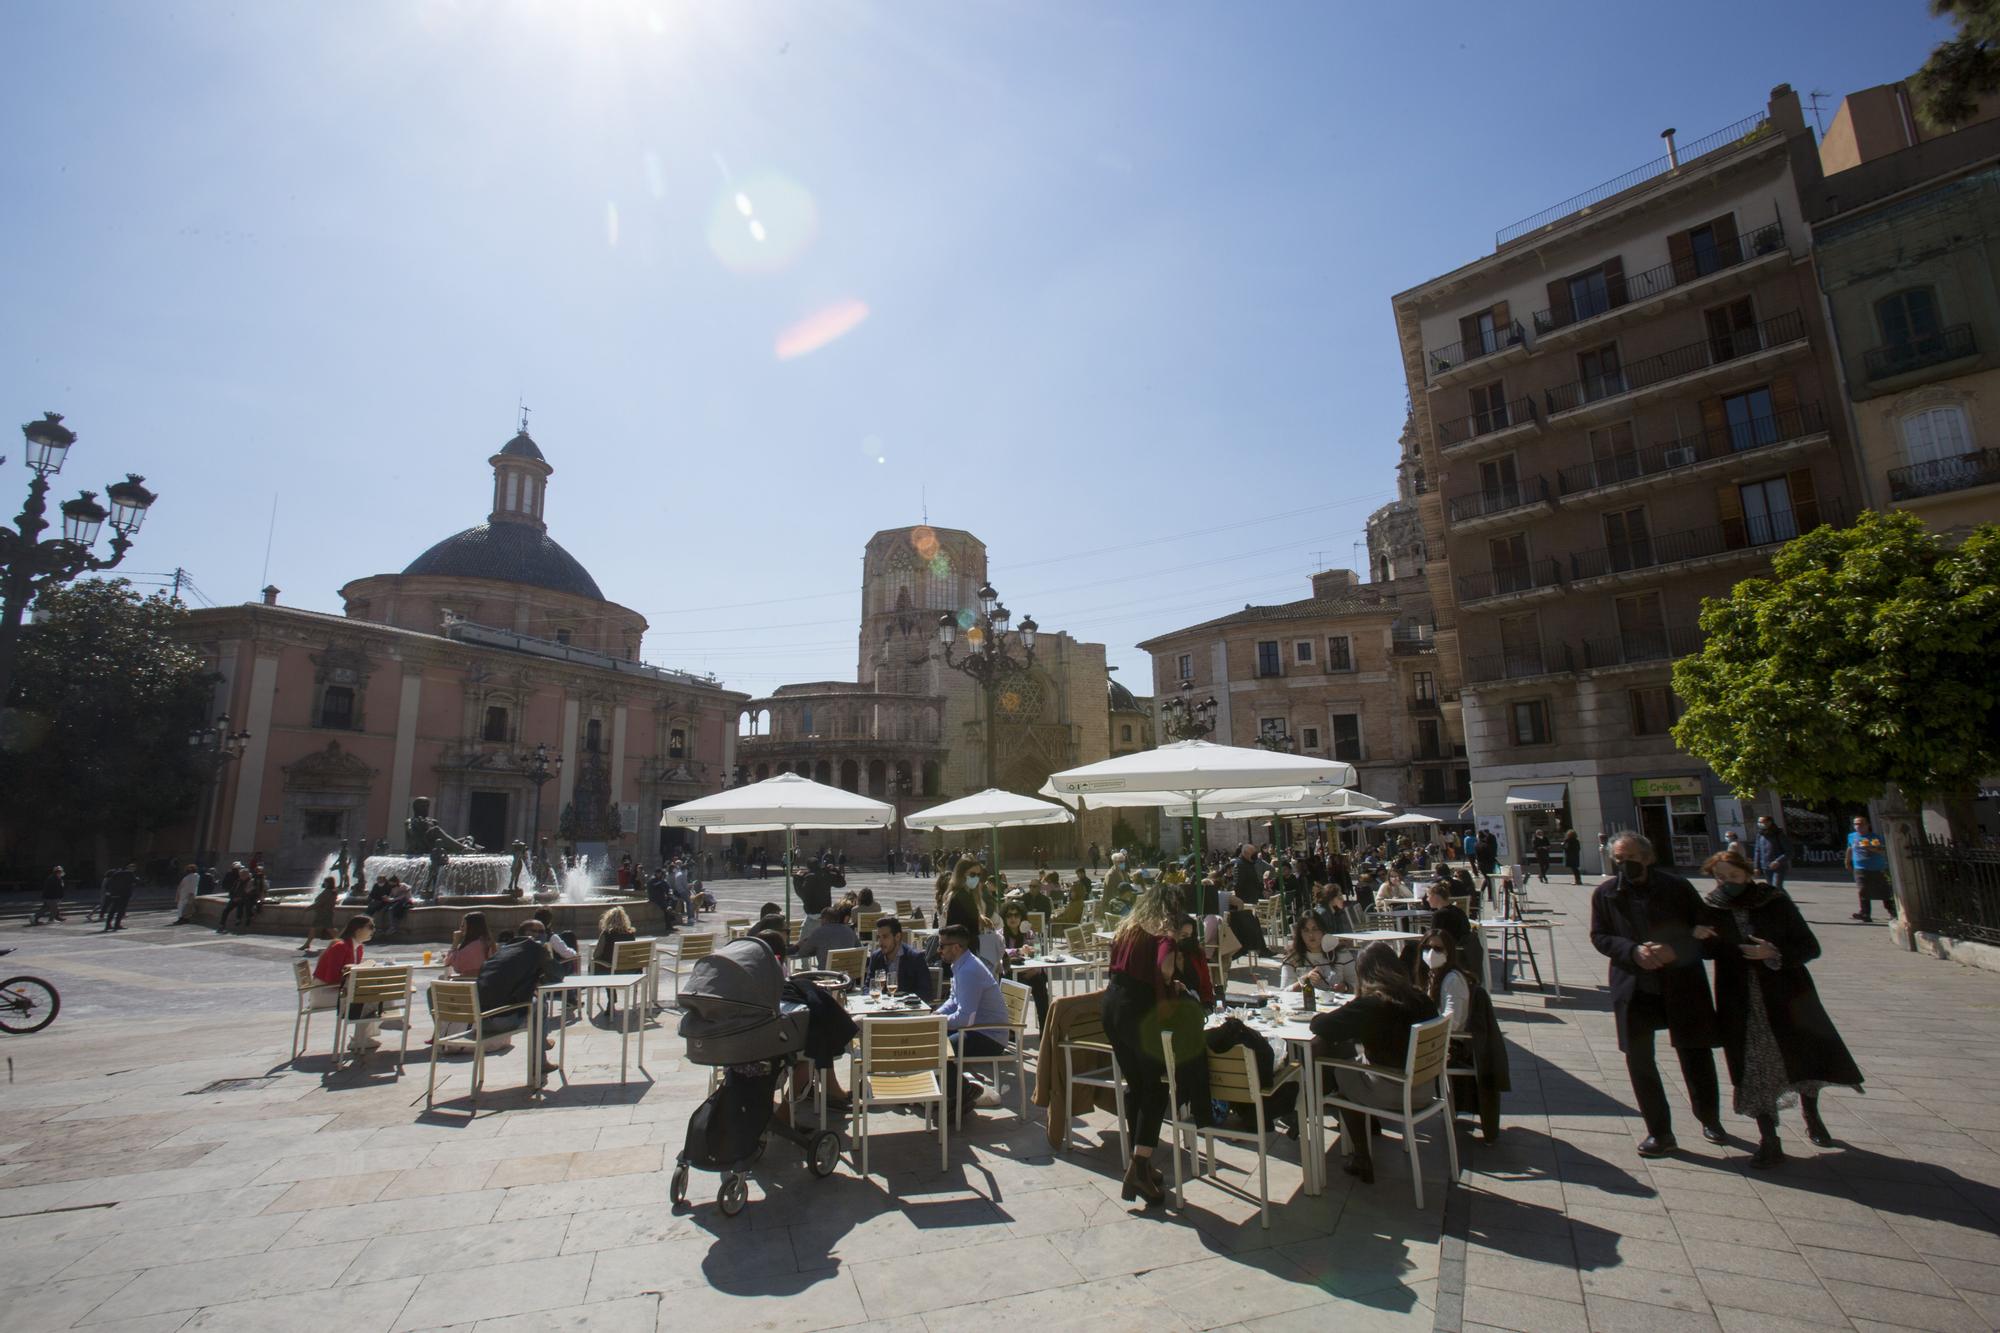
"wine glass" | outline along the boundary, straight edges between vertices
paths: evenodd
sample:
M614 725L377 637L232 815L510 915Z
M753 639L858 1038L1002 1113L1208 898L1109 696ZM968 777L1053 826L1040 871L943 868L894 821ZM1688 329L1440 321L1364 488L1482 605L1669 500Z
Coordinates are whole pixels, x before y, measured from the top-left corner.
M890 1000L894 1001L899 989L899 980L893 975L886 975L884 981L886 992Z

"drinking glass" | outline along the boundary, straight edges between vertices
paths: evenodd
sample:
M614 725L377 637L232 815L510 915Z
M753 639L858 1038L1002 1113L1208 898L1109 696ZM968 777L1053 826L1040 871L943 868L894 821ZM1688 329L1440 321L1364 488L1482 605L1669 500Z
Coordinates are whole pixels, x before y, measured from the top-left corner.
M431 965L433 954L432 950L425 950L422 955L423 965L427 967Z

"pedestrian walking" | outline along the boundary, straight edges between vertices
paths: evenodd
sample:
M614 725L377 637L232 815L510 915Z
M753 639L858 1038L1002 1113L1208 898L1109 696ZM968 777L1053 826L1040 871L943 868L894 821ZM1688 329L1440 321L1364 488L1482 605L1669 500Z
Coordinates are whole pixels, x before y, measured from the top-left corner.
M185 867L185 872L177 883L176 892L176 918L171 924L182 924L191 921L194 903L201 889L201 876L197 866L191 863Z
M138 883L138 869L136 861L130 861L106 875L103 925L101 933L124 929L124 922L131 899Z
M1551 844L1547 829L1537 828L1534 833L1531 845L1541 883L1546 884L1548 880L1548 871L1551 859Z
M247 925L249 901L249 876L241 862L233 862L223 875L219 887L226 900L214 933L223 933L233 915L237 918L240 926Z
M1834 1144L1819 1112L1819 1092L1828 1085L1861 1089L1862 1075L1820 1001L1807 968L1821 953L1815 936L1786 891L1755 879L1751 865L1739 854L1726 851L1709 858L1703 869L1715 877L1715 889L1706 896L1707 921L1694 932L1710 944L1716 963L1715 994L1723 1048L1734 1088L1734 1110L1755 1119L1761 1139L1750 1165L1768 1170L1785 1160L1778 1132L1778 1112L1797 1100L1811 1141L1821 1147Z
M40 904L31 917L30 925L41 925L45 920L51 922L67 920L61 909L67 888L64 868L57 864L43 883Z
M1574 828L1565 830L1563 842L1563 855L1565 866L1572 873L1574 885L1581 885L1581 844Z
M1847 841L1847 859L1858 891L1859 907L1852 919L1864 922L1872 921L1872 903L1879 900L1884 904L1885 916L1893 922L1895 915L1893 888L1889 877L1886 841L1873 831L1870 821L1866 815L1855 817Z
M1751 863L1756 875L1776 888L1782 890L1788 877L1789 859L1785 836L1771 816L1759 816Z
M336 938L333 919L339 893L337 882L334 876L328 876L323 879L319 890L310 906L306 935L299 951L308 954L317 940L323 937L330 942Z
M1712 1052L1720 1037L1700 944L1694 934L1705 908L1689 882L1657 867L1651 842L1635 832L1621 832L1609 841L1617 872L1599 884L1592 894L1590 929L1593 946L1609 960L1609 987L1617 1025L1618 1042L1648 1135L1638 1147L1640 1157L1663 1157L1677 1150L1665 1090L1655 1062L1655 1034L1666 1029L1678 1058L1693 1109L1705 1139L1718 1145L1727 1141L1719 1120L1719 1088Z

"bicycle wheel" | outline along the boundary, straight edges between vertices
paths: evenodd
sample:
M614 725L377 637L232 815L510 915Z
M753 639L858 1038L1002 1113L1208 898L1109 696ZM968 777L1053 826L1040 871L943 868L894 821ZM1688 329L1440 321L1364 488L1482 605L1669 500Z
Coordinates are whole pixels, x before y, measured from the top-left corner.
M60 1006L59 994L51 984L39 978L28 976L18 976L0 982L0 1031L21 1035L32 1033L45 1028L56 1016Z

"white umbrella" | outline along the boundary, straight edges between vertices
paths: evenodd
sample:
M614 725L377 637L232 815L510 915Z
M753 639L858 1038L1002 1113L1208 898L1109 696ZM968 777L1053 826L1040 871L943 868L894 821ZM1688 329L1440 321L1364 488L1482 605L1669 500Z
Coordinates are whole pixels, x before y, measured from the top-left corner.
M894 806L792 774L781 775L669 807L661 813L660 827L690 828L727 834L784 830L786 837L786 905L789 918L794 855L794 832L798 829L826 830L888 828L896 819Z
M1340 820L1376 821L1387 822L1395 818L1389 810L1354 809L1332 813L1329 818Z
M1399 815L1382 821L1377 827L1385 828L1430 825L1438 825L1441 821L1433 817L1412 812Z
M998 872L997 830L1003 828L1053 825L1073 822L1074 816L1067 807L995 788L932 807L904 818L904 827L915 830L964 831L984 829L991 831L993 869Z
M1174 742L1151 750L1115 757L1052 775L1043 791L1058 796L1081 796L1098 807L1173 806L1185 801L1196 818L1196 852L1201 853L1200 803L1220 794L1316 783L1352 784L1356 771L1346 762L1294 755L1258 748L1228 746L1196 740Z
M1389 817L1383 803L1363 793L1346 787L1310 784L1233 793L1203 812L1204 818L1260 818L1301 815L1340 815L1345 812L1363 811ZM1167 808L1164 812L1167 817L1190 817L1191 806L1182 805Z

